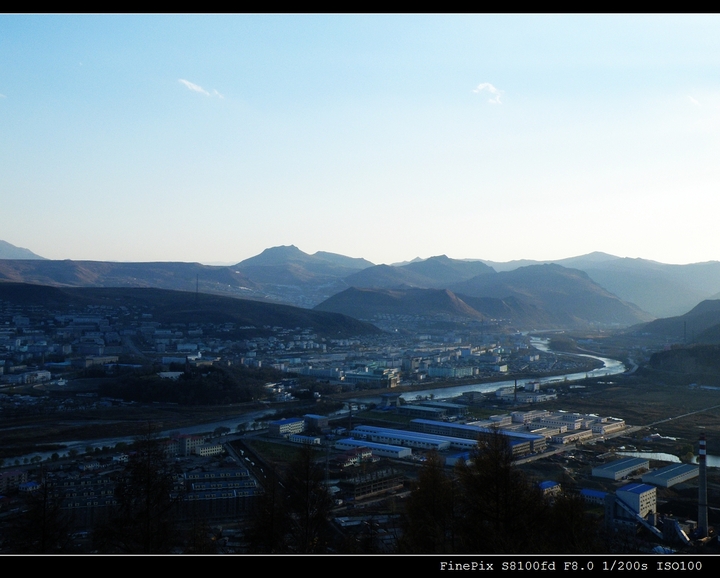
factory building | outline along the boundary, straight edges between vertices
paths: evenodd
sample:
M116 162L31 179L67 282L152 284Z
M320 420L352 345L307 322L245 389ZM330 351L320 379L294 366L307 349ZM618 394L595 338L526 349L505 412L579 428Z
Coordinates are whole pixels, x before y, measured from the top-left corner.
M633 483L622 487L616 491L616 495L623 503L631 508L635 513L644 518L647 514L656 512L656 487L645 484Z
M303 416L306 428L312 430L318 430L320 431L329 429L329 418L325 416L313 414L307 414Z
M544 436L528 433L499 430L468 425L421 419L415 419L411 421L410 426L413 430L436 435L469 439L476 441L483 435L493 434L498 432L507 437L513 450L513 455L522 455L530 453L543 451L546 447L546 440Z
M564 444L581 442L592 438L593 434L592 430L575 430L571 431L561 432L551 436L552 442L558 444Z
M592 476L616 480L620 480L641 469L648 469L649 465L649 460L641 458L628 457L623 459L615 460L592 469Z
M345 439L339 440L335 443L335 448L344 451L364 447L371 449L374 455L392 458L409 458L412 454L412 449L393 445L383 444L373 442L364 440L358 440L350 438Z
M449 415L460 417L467 415L469 409L465 405L447 402L435 401L425 401L417 405L425 407L437 408L440 409L445 410L446 414Z
M598 505L604 505L606 500L607 492L586 488L582 488L580 491L580 495L586 503Z
M592 432L595 434L605 435L623 430L626 426L625 421L620 419L612 418L605 418L599 422L594 423L592 426Z
M443 408L422 406L412 404L414 405L407 405L399 406L397 409L398 414L403 415L407 415L413 417L417 417L441 419L447 415L447 410Z
M642 481L647 484L652 484L661 487L670 487L676 484L698 477L699 473L699 467L691 464L672 464L660 469L647 473L642 476Z
M369 440L374 442L420 449L442 451L450 448L450 441L439 436L434 436L415 432L411 432L388 428L383 428L371 426L358 426L351 433L353 438L365 440Z

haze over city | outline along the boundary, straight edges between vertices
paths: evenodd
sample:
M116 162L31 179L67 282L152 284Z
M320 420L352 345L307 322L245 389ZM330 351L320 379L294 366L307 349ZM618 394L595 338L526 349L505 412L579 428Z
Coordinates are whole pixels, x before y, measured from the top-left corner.
M442 254L458 259L556 259L598 251L677 264L718 259L715 218L720 127L720 20L717 16L409 15L167 15L0 15L0 183L4 240L50 259L235 263L273 246L294 244L306 252L329 251L385 264Z

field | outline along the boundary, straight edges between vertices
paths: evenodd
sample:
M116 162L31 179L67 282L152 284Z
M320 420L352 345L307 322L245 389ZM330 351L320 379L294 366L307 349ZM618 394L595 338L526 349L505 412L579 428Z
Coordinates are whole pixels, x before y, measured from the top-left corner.
M656 432L663 436L678 438L677 446L688 444L695 445L701 433L705 433L708 440L708 454L720 454L720 390L709 390L680 385L651 382L641 377L629 377L615 376L608 383L586 381L584 389L570 389L566 386L561 392L558 401L539 405L538 408L558 409L623 418L628 425L645 427L634 436L639 439Z

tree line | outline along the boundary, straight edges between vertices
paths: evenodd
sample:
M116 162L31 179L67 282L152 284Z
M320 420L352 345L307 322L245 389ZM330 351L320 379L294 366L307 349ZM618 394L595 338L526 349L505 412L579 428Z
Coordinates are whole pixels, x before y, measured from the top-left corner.
M605 551L598 520L587 514L583 500L579 495L563 494L548 499L537 485L516 467L508 438L497 431L481 437L468 460L449 472L444 468L441 458L435 453L431 454L420 472L417 485L408 499L398 551L404 553L448 554L453 553L524 554L543 553L599 553Z

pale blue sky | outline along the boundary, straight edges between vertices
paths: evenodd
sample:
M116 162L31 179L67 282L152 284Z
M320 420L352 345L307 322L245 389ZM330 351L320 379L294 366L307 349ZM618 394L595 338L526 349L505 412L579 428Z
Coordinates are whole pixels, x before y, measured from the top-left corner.
M717 219L720 193L720 16L232 16L2 16L0 23L0 238L53 259L236 262L276 245L294 244L306 252L332 251L381 263L435 255L496 260L561 258L594 251L680 263L720 259Z

